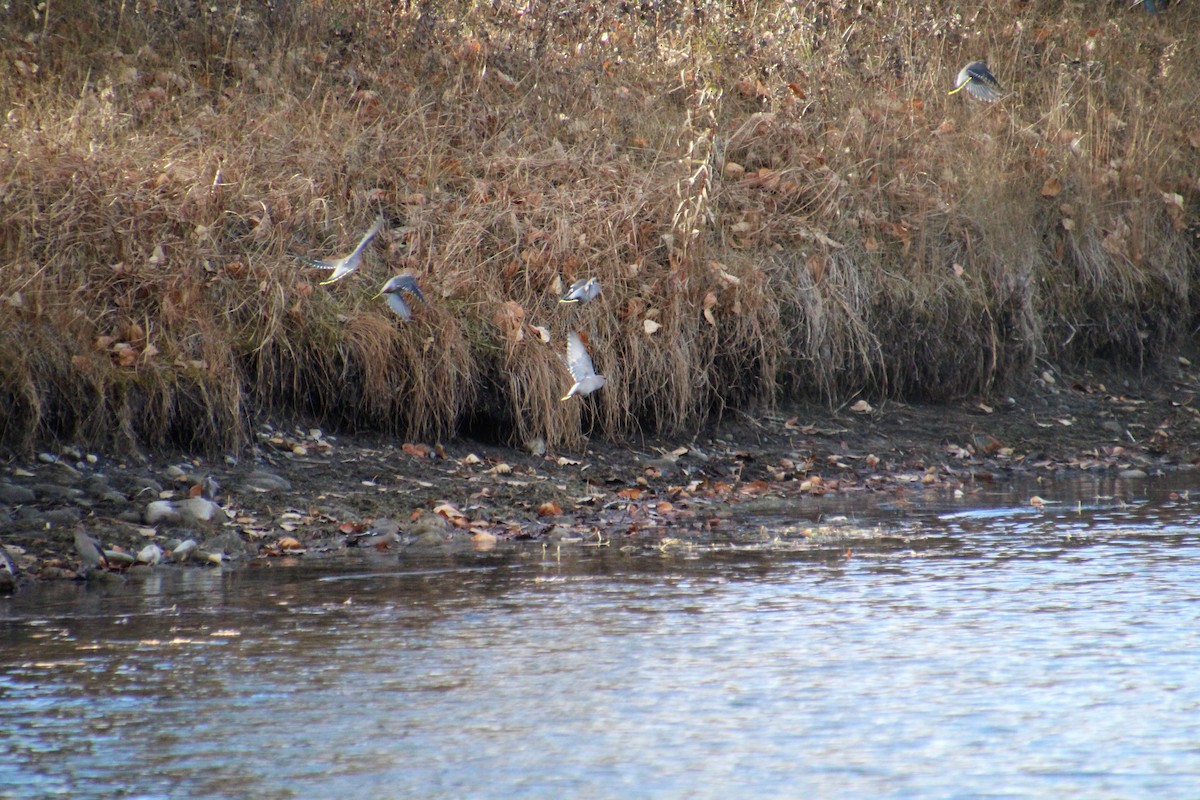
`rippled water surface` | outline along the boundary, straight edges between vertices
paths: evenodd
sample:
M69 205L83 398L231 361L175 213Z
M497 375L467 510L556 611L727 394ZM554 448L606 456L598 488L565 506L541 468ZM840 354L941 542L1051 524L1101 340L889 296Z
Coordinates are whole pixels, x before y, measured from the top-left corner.
M707 548L579 545L472 553L391 556L351 565L271 565L231 572L167 569L144 581L111 586L47 586L0 601L0 797L261 798L592 797L1198 797L1200 791L1200 501L1168 493L1191 487L1174 481L1043 486L901 509L846 505L849 522L811 536L812 510L801 504L793 516L745 520L750 540ZM1034 492L1063 501L1035 511L1025 501Z

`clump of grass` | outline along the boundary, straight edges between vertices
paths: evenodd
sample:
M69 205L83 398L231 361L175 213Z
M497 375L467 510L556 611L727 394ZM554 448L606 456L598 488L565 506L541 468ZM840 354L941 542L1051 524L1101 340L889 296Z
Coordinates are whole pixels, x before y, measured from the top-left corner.
M685 429L727 409L804 395L835 401L859 392L942 399L992 391L1021 380L1039 358L1072 363L1101 356L1148 368L1174 347L1196 319L1193 259L1184 231L1195 214L1194 45L1184 33L1197 12L1181 4L1159 19L1110 6L1065 10L1029 4L963 9L948 2L874 9L820 3L563 5L546 17L509 4L423 3L409 10L374 2L275 5L249 0L231 7L46 5L38 14L3 12L9 78L0 84L10 115L0 132L2 173L0 343L16 357L0 363L1 447L20 450L57 439L120 446L241 447L258 414L305 415L324 425L430 439L466 432L521 443L579 444L581 434ZM295 255L342 252L380 212L390 221L359 274L327 287ZM582 330L608 386L583 402L559 402L570 381L561 360L566 331ZM992 107L945 94L963 62L986 56L1011 95ZM403 324L370 295L399 270L414 273L432 302ZM602 297L577 311L557 306L560 288L585 275L601 279Z

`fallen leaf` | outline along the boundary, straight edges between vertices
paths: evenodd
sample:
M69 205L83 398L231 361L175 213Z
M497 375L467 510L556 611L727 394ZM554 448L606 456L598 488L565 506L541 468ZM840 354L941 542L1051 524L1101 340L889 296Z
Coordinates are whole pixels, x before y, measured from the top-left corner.
M1040 191L1041 196L1048 198L1053 198L1058 196L1062 190L1062 185L1060 180L1054 176L1045 181Z
M459 526L465 526L468 518L454 506L448 503L444 503L437 506L433 509L433 513L442 517Z
M560 516L563 512L562 508L556 503L548 501L543 503L538 506L537 512L539 516Z
M482 530L477 530L472 534L471 539L474 549L479 550L489 550L493 548L498 540L497 536L490 532Z
M277 542L277 547L281 550L289 551L303 549L302 543L296 538L289 536L283 536Z
M652 335L662 328L661 324L651 319L645 319L643 322L643 327L646 334Z
M717 303L717 298L714 292L708 291L702 302L703 315L711 326L716 326L716 320L712 309Z
M626 499L635 501L640 499L643 494L643 489L633 487L629 487L615 492L618 496Z
M870 413L875 409L865 400L860 400L849 407L852 412L863 414Z

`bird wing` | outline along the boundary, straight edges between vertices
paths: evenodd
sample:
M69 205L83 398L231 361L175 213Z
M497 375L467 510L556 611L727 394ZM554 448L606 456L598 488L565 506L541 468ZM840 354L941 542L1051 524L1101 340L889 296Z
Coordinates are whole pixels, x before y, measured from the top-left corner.
M394 312L404 320L407 321L411 319L411 312L401 295L395 292L389 292L386 297L387 303Z
M571 286L561 299L560 302L565 303L579 302L583 290L587 283L587 279L577 279Z
M304 264L314 268L330 270L335 269L340 265L341 259L332 261L312 258L307 256L296 256Z
M350 256L351 258L361 253L377 235L382 228L384 222L384 218L382 215L377 218L372 226L362 238Z
M404 274L392 279L392 283L395 289L407 291L413 294L422 302L427 302L414 277L410 275Z
M321 285L326 285L334 283L357 271L362 261L361 257L356 254L352 255L342 260L335 266L333 274L325 280L321 281Z
M957 79L958 89L964 88L975 98L988 102L993 102L998 99L1001 87L998 81L987 66L986 62L977 61L969 64L960 71Z
M968 64L964 71L972 78L978 81L995 88L999 88L999 83L985 62L979 61Z
M322 269L338 269L344 266L350 267L351 271L357 266L354 262L356 258L360 257L362 252L366 247L376 236L382 228L384 221L384 216L379 216L372 226L362 238L353 251L347 255L331 259L318 259L306 256L298 256L299 260L311 267Z
M567 353L567 366L574 379L578 383L596 374L592 360L578 334L573 332L568 334Z

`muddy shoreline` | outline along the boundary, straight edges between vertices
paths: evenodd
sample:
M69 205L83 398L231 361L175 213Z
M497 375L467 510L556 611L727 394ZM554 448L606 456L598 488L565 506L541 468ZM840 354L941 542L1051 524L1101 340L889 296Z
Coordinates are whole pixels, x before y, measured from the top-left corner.
M1068 379L1046 372L1020 393L945 405L857 402L836 408L809 403L755 414L736 412L693 437L680 435L617 443L593 439L583 451L535 452L474 442L400 442L373 435L333 435L307 426L263 424L252 451L209 460L178 453L136 458L87 453L70 446L0 462L0 540L20 576L0 581L10 589L38 580L74 579L123 580L172 563L198 568L261 566L280 558L309 560L358 552L399 556L426 548L489 548L506 541L671 543L728 534L741 508L794 510L801 523L810 518L814 498L835 494L885 499L897 505L928 493L970 493L1006 480L1083 471L1134 477L1197 467L1200 436L1200 377L1186 358L1151 379L1087 373ZM82 565L73 537L82 529L108 552L108 568ZM162 551L158 565L129 564L141 553L152 554Z

